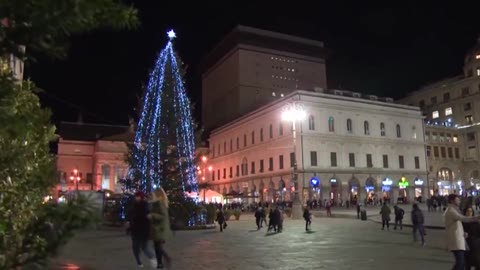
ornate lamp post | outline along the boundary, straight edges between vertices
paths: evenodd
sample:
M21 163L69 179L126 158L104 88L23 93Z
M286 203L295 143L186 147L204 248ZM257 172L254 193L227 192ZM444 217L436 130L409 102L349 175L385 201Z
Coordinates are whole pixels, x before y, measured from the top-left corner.
M283 108L282 115L282 120L287 121L292 123L293 152L294 153L293 158L293 174L294 186L295 190L294 191L294 195L292 207L292 219L302 219L302 206L299 195L298 190L298 172L296 146L296 122L303 120L306 116L306 112L300 104L296 103L292 103L287 105Z

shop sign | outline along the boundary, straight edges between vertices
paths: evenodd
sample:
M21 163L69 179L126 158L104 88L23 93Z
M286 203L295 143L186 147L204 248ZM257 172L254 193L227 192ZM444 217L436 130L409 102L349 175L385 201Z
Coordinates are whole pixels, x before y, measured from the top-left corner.
M312 177L310 180L311 185L314 187L318 187L319 183L319 179L316 177Z
M408 187L409 187L409 183L406 179L405 177L402 177L398 184L399 188L404 189Z
M391 186L393 183L391 179L387 178L383 181L382 180L382 185L387 186Z
M374 190L374 186L366 186L365 188L367 192L372 191Z
M416 186L422 186L424 183L424 181L420 179L416 179L414 183L415 183Z

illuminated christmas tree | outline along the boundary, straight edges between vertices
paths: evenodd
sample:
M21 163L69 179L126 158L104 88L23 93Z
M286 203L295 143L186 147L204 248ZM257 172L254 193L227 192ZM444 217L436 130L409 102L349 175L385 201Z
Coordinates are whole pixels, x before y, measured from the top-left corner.
M180 202L185 196L185 192L197 191L195 156L195 125L192 119L190 102L187 96L181 70L179 66L180 61L173 49L173 41L175 34L172 29L168 34L169 40L165 48L160 52L150 76L146 89L137 126L134 143L131 148L129 180L125 186L126 189L133 188L148 193L157 187L164 187L172 202Z

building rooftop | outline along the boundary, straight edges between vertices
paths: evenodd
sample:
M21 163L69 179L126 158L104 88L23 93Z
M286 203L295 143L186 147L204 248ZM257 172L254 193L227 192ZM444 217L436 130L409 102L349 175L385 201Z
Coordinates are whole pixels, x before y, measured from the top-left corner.
M241 25L238 25L228 34L221 41L207 56L202 67L204 72L214 65L230 51L240 44L255 46L270 49L305 55L323 59L326 55L326 50L323 42L280 33L255 28Z
M61 122L58 126L57 133L62 139L67 140L90 141L104 140L119 141L126 141L131 133L131 140L133 140L134 133L130 131L130 126L115 125L97 124L77 122Z

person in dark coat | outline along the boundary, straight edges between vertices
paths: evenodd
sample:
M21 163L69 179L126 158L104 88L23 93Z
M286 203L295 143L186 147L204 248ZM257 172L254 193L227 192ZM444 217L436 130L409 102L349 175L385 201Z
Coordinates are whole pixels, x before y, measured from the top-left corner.
M262 222L263 214L262 207L258 207L256 211L255 212L255 216L257 228L259 231L262 226L263 220Z
M274 211L275 226L274 225L275 232L281 232L282 227L282 223L283 219L282 214L278 206L277 206Z
M360 218L361 205L359 202L356 206L357 214L357 219L361 219Z
M389 224L391 211L388 205L384 202L382 207L380 213L382 217L382 229L383 231L386 224L387 230L389 230Z
M277 233L278 220L274 210L272 209L270 209L269 216L269 223L267 232L269 232L273 227L275 233L276 231Z
M223 232L223 228L224 230L226 226L224 225L226 224L225 221L225 217L223 212L222 209L219 209L218 213L217 211L217 216L216 220L218 223L220 227L220 231Z
M309 228L311 224L311 215L308 209L309 208L305 208L304 212L303 217L306 223L305 227L306 231L309 231Z
M156 267L157 263L155 257L152 253L147 247L150 231L150 222L147 216L149 215L148 205L143 192L139 191L134 194L135 199L134 203L128 214L128 224L131 237L132 241L132 248L138 267L144 267L140 259L140 251L142 251L149 260L152 266Z
M424 238L425 234L424 223L424 218L423 214L419 208L417 204L413 204L412 209L411 216L413 231L413 236L415 243L417 240L417 231L419 232L422 242L422 246L426 245L425 244L425 240Z
M157 260L157 269L164 269L163 261L165 261L167 268L170 268L171 262L171 257L167 252L165 248L165 244L169 236L171 236L170 224L170 220L168 210L169 204L167 195L163 189L164 188L157 188L151 195L151 210L147 217L150 219L150 235L153 241L156 256Z
M397 228L398 223L400 227L400 230L403 230L403 222L404 212L405 214L404 210L396 205L394 207L395 221L394 230L398 229Z
M466 253L466 269L471 269L472 266L475 269L480 269L480 223L476 222L472 223L467 223L463 222L462 224L464 229L464 231L467 235L466 240L469 249ZM470 206L465 209L464 215L468 217L474 216L473 207Z

